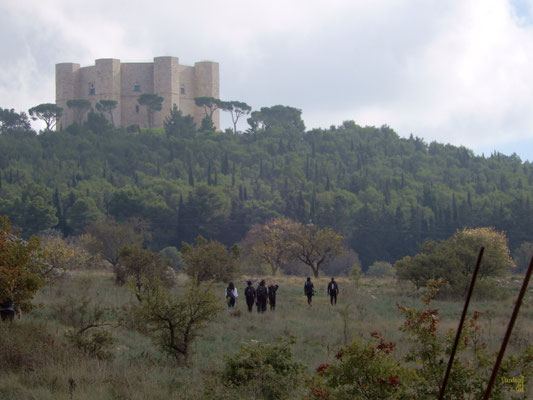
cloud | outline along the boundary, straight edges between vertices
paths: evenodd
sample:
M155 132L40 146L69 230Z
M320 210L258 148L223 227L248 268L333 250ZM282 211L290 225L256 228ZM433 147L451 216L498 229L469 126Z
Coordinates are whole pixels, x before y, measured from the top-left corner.
M533 29L529 0L450 0L445 2L421 0L378 0L371 2L360 0L305 0L280 1L235 0L229 3L216 0L194 2L158 1L157 6L147 1L51 0L46 2L27 0L23 2L4 2L0 7L3 17L0 32L13 38L3 46L6 56L0 62L0 106L24 109L54 98L54 64L60 62L78 62L84 65L92 64L96 58L113 57L126 61L147 61L158 55L176 55L185 65L206 59L219 61L221 71L221 93L223 98L246 101L256 108L278 104L290 105L302 109L307 127L327 127L351 119L362 125L389 125L405 137L412 132L428 141L462 144L482 152L491 147L510 149L516 144L518 153L533 160L533 149L520 143L533 143L533 86L529 85L532 73Z

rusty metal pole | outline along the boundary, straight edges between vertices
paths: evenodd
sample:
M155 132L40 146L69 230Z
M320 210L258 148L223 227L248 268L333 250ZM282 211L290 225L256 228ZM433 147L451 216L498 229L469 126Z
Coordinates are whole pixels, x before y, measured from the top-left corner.
M484 247L481 247L479 253L467 295L463 309L463 310L452 349L446 372L443 380L439 397L439 400L443 400L447 384L456 352L459 342L470 301L480 266L484 251Z
M524 297L526 293L527 287L530 280L533 269L533 255L532 257L518 297L511 318L503 341L501 345L500 350L489 381L486 391L484 395L483 400L488 400L490 397L491 391L497 376L498 371L502 360L519 311L521 305Z

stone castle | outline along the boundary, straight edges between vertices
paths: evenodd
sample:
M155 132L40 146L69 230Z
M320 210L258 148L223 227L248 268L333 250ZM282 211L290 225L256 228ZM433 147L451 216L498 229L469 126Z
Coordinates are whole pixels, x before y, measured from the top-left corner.
M162 110L154 114L153 127L162 127L165 120L174 104L186 115L192 115L198 127L205 115L204 110L195 105L194 98L204 96L219 98L219 65L215 62L204 61L195 63L194 67L179 64L178 57L155 57L153 62L143 63L122 63L117 59L96 59L95 65L81 68L79 64L71 63L56 64L56 104L63 109L63 115L57 123L58 129L72 124L74 120L73 112L65 105L69 99L89 99L94 109L96 103L101 100L114 100L118 103L113 113L113 119L116 127L127 127L131 125L147 127L146 109L138 104L137 99L142 93L154 93L164 98ZM214 125L220 130L219 114L218 109L213 116Z

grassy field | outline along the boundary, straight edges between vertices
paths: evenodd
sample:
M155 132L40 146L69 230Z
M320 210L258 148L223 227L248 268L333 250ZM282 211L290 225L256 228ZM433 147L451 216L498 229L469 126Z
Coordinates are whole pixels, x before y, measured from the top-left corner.
M136 300L126 287L115 286L112 273L105 271L76 271L69 280L60 281L43 289L35 299L35 303L42 305L13 324L0 324L0 399L191 399L202 398L203 378L224 362L224 354L235 354L243 344L269 343L280 337L295 336L296 342L293 347L295 358L307 365L307 373L312 374L317 366L324 362L332 362L339 347L352 341L354 337L368 338L371 331L379 331L389 340L397 343L397 352L405 352L409 345L399 328L403 321L396 304L422 308L419 299L422 293L416 293L411 286L391 280L370 279L362 278L357 287L347 278L338 278L340 292L336 308L330 305L326 290L329 277L314 280L317 293L310 308L303 293L304 277L265 277L267 284L273 282L279 285L276 310L261 314L248 312L243 296L247 278L257 281L262 277L240 277L235 283L241 297L235 310L222 312L193 345L194 353L188 366L177 366L173 360L160 353L147 337L119 323L120 311L109 317L113 326L105 328L114 336L113 361L102 361L85 355L67 343L64 334L70 327L62 310L85 297L106 307L118 309ZM497 349L503 337L521 281L517 278L508 282L504 290L508 296L490 301L474 301L470 307L470 316L475 310L484 313L481 323L484 339L492 349ZM507 354L515 353L531 343L533 336L533 294L530 290L520 313ZM432 307L439 309L442 320L441 329L456 329L463 302L436 301ZM180 275L175 291L184 291L189 279ZM220 298L220 306L224 307L224 284L217 284L215 289ZM2 366L2 360L11 360L8 366ZM524 399L533 390L528 386Z

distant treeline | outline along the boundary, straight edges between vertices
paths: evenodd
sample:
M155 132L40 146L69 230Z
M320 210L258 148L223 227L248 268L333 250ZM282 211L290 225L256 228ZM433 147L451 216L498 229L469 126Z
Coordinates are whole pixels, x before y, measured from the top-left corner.
M26 125L2 126L0 137L0 214L6 214L25 236L55 229L67 236L82 233L87 224L105 213L122 222L134 216L147 220L153 231L151 246L156 250L169 246L181 247L181 241L192 242L198 234L230 245L241 240L252 225L280 216L332 228L345 236L346 242L359 256L365 269L375 261L393 261L418 252L418 245L427 238L440 239L450 237L458 228L491 226L506 233L512 250L531 238L533 231L533 166L514 155L493 154L489 157L475 156L470 149L433 142L428 144L418 137L401 138L389 127L362 127L350 120L336 127L306 131L300 111L291 107L275 106L252 112L247 132L236 133L231 129L216 133L208 123L198 129L175 109L161 130L114 129L103 114L91 112L82 126L74 125L62 131L46 130L38 134Z

